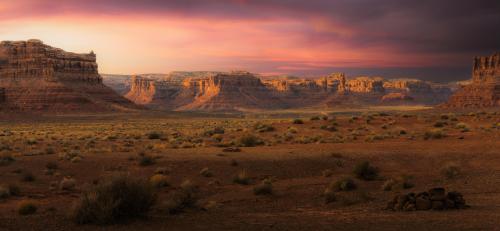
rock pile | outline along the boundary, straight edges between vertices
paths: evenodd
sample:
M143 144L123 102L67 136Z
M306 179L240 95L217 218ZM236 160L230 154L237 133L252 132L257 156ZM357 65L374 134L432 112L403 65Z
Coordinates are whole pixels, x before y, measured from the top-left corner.
M388 204L386 209L396 211L405 211L428 210L438 210L461 209L468 208L463 197L460 193L454 191L446 193L444 188L433 188L426 192L404 194L395 196Z

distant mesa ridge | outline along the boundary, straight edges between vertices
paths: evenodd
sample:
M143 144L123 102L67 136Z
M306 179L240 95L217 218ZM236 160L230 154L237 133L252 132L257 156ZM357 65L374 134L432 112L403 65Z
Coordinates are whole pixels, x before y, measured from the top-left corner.
M92 51L88 54L76 54L46 45L40 40L33 39L26 41L4 41L0 43L0 101L4 101L8 108L18 110L74 111L76 110L83 111L89 110L102 111L132 109L137 107L131 102L118 94L102 83L102 78L98 72L98 66L96 62L96 56Z
M327 107L374 104L432 104L444 103L452 93L449 87L424 81L412 79L401 79L389 80L379 77L359 77L352 79L347 79L344 73L334 73L323 77L311 79L301 78L263 77L247 72L176 72L161 76L136 75L129 79L129 89L125 97L139 104L149 107L170 110L197 110L212 111L266 109L276 109L310 107ZM124 92L123 85L120 85L119 92Z
M500 106L500 51L490 56L480 57L474 57L473 61L472 80L469 84L462 86L450 99L443 107L462 108L472 108L495 107Z

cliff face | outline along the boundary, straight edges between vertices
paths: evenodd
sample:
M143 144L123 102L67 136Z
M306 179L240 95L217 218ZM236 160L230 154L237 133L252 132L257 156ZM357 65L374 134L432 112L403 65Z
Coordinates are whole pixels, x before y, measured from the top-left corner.
M85 110L89 109L98 110L114 110L134 107L133 103L118 95L109 88L102 84L102 79L98 73L95 53L85 54L77 54L64 51L44 44L38 40L29 40L27 41L5 41L0 43L0 88L4 88L4 100L9 108L19 110L43 110L52 111Z
M465 108L470 108L491 107L500 106L500 52L487 57L475 57L473 62L472 81L470 84L462 86L450 99L447 104L443 105L446 107Z
M187 96L193 96L193 101L176 109L179 110L207 110L211 111L216 110L229 110L266 109L272 109L281 108L285 106L283 102L273 95L262 83L259 78L247 72L231 72L233 73L217 74L212 76L201 78L188 78L183 81L183 98Z
M212 111L219 110L268 109L312 107L325 107L383 104L435 104L445 102L451 93L450 88L418 80L409 79L399 80L388 80L378 77L363 77L347 80L343 73L335 73L328 76L312 79L306 79L293 77L259 78L247 72L226 73L212 72L200 72L192 76L184 72L180 74L170 74L160 77L156 76L146 77L133 77L131 83L131 90L125 96L137 103L152 107L173 110L205 110Z

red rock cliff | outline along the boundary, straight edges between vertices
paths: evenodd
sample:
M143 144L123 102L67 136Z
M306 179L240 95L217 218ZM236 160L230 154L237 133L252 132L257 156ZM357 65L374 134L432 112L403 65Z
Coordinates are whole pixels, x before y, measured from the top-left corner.
M87 54L78 54L66 52L61 49L51 47L38 40L29 40L27 41L5 41L0 43L0 88L4 89L4 96L7 106L12 109L24 110L68 111L75 110L115 110L135 107L131 102L118 95L109 88L102 84L102 79L98 73L98 68L94 52Z

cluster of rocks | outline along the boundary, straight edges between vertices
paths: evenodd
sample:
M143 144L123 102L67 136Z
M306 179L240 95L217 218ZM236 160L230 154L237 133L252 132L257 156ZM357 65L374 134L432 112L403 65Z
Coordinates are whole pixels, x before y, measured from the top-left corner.
M386 209L396 211L405 211L428 210L438 210L461 209L468 208L463 197L460 193L454 191L446 193L444 188L433 188L426 192L414 193L403 194L395 196L388 204Z

